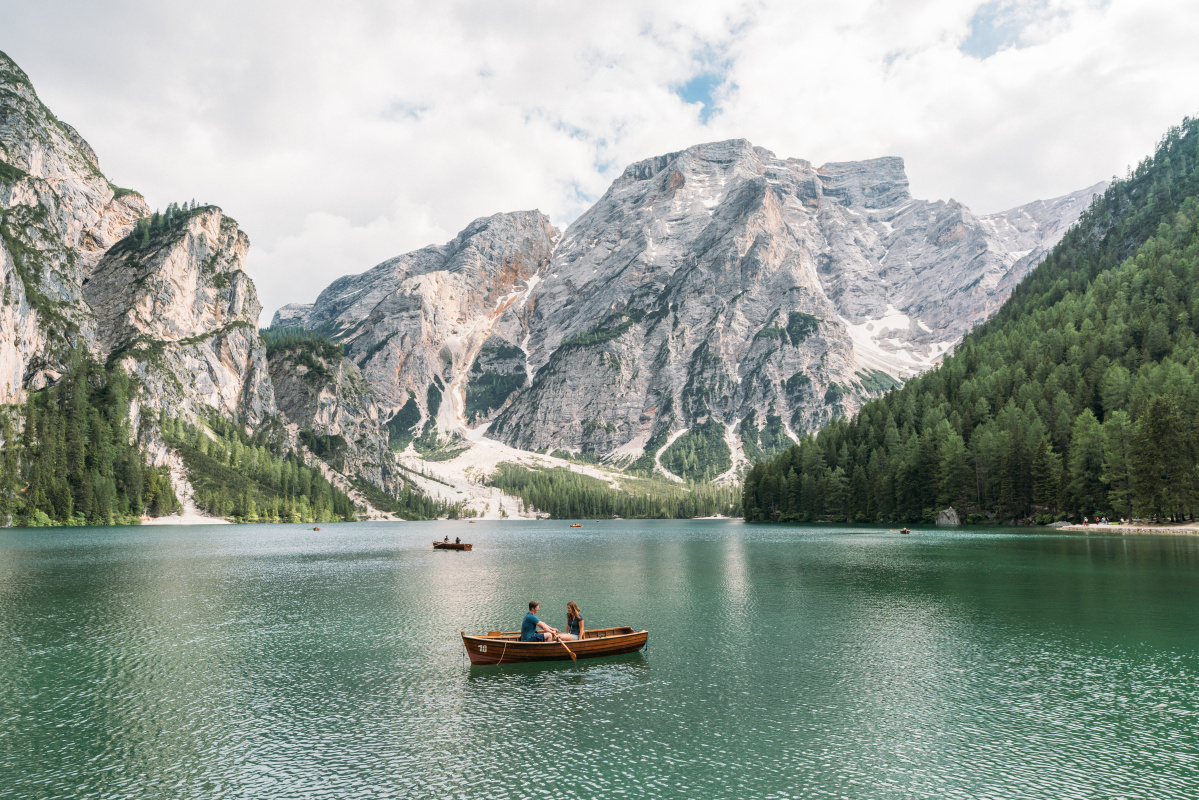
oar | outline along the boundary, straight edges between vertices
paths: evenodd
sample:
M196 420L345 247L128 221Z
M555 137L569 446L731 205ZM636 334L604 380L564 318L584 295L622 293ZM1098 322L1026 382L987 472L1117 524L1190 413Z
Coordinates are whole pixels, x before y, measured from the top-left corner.
M557 641L567 652L575 663L577 663L577 657L563 641L559 639Z

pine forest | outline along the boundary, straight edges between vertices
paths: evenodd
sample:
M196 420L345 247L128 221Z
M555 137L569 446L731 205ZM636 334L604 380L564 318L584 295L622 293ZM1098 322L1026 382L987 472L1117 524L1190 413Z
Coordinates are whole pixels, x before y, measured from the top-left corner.
M24 406L7 408L0 412L0 441L4 446L0 461L0 519L6 524L37 526L135 523L144 515L159 516L177 511L179 504L166 467L150 467L140 445L140 431L130 426L131 381L120 367L101 368L78 349L71 356L68 373L53 387L28 394Z
M659 479L626 478L620 480L621 488L615 488L608 482L563 468L531 469L502 462L488 484L520 498L524 506L547 514L553 519L614 518L690 518L716 515L736 516L740 514L740 493L736 487L711 484L680 484Z
M1199 510L1199 160L1199 122L1189 118L1163 138L1155 153L1098 199L993 317L975 329L942 365L867 405L852 419L840 419L773 458L755 464L744 480L744 514L749 521L932 522L939 510L951 505L966 521L1079 519L1092 516L1192 519Z

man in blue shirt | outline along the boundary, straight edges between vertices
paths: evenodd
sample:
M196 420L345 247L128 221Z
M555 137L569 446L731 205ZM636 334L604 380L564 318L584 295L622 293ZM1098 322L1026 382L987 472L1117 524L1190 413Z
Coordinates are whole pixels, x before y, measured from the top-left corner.
M530 600L529 610L522 622L520 642L551 642L556 641L558 630L539 620L536 614L539 609L539 602Z

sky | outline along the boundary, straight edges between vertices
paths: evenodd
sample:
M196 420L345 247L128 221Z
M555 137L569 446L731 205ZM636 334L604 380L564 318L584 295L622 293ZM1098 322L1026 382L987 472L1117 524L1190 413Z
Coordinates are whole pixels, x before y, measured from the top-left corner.
M590 206L629 163L704 142L743 137L778 154L823 163L893 155L905 158L913 196L959 200L980 214L1064 194L1120 174L1148 154L1169 127L1199 113L1199 6L1192 0L789 0L646 2L321 0L169 2L134 0L0 0L0 46L29 74L43 101L91 142L110 181L142 192L153 208L188 199L220 205L251 237L248 270L264 303L264 325L280 304L312 301L330 281L418 247L446 242L473 219L503 211L539 208L563 228Z

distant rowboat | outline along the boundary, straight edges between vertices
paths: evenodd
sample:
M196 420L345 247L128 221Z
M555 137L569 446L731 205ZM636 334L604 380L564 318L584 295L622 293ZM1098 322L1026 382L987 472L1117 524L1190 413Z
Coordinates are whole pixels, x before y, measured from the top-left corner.
M579 523L574 523L576 524L572 524L568 527L575 528L581 528L583 524Z
M614 627L584 631L583 639L567 642L521 642L519 632L491 632L484 636L471 636L461 633L464 646L472 665L492 665L566 660L571 658L571 652L578 659L604 657L632 653L642 650L647 644L648 630L635 631L630 627Z
M433 549L455 550L468 551L472 550L472 544L464 543L458 543L433 541Z
M910 534L911 532L910 530L905 527L900 530L901 535L902 534Z

